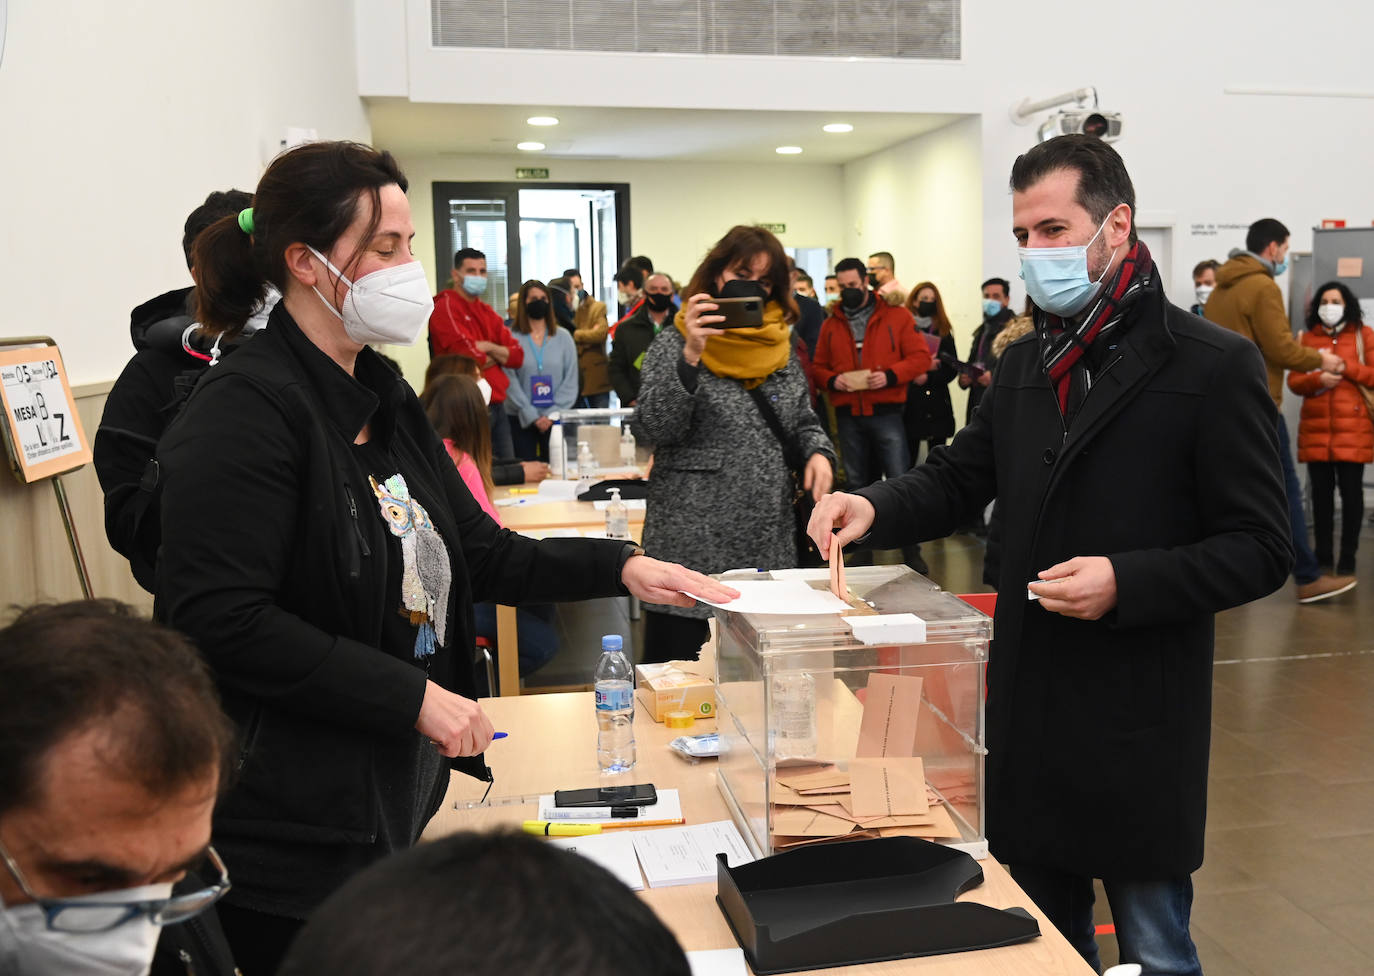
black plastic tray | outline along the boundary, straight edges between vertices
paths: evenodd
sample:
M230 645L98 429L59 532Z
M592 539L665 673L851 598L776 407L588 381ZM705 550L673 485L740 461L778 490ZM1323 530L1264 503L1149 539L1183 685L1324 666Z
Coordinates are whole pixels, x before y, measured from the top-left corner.
M718 854L718 902L757 976L1004 946L1027 941L1040 935L1037 921L1023 908L997 909L971 902L955 902L956 895L982 884L983 871L969 854L917 838L893 837L803 847L733 868Z

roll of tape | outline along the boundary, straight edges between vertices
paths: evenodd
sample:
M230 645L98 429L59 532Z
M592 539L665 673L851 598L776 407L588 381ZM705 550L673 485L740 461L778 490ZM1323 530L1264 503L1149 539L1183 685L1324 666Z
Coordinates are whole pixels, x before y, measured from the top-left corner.
M695 722L695 716L692 712L684 710L666 712L665 717L665 724L668 728L679 729L691 728Z

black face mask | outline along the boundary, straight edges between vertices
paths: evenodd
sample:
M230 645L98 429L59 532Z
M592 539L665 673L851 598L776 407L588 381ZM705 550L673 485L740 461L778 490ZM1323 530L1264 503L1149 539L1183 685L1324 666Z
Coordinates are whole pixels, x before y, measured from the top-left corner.
M922 301L917 304L917 314L923 317L933 317L936 313L936 303L932 301Z
M867 274L867 280L870 286L875 288L879 286L879 282L876 273L871 272Z
M724 283L721 289L720 298L756 298L762 300L767 300L768 296L761 282L750 280L734 279Z
M671 294L652 293L646 293L646 301L650 309L656 312L663 312L670 308L672 303L672 298Z
M526 303L526 311L529 318L535 320L541 320L547 317L549 310L549 302L545 299L536 299Z
M856 310L862 307L867 300L868 292L864 289L853 287L846 287L841 290L840 297L842 305L847 309Z

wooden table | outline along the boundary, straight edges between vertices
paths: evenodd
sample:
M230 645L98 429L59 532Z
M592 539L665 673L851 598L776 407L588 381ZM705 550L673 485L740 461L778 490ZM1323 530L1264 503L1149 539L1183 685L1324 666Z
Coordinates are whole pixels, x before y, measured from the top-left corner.
M544 538L575 531L578 535L605 530L605 512L596 509L593 502L565 501L538 501L536 495L525 493L538 485L527 484L522 486L498 487L492 493L492 502L509 497L528 499L521 504L496 507L503 525L512 531L535 538ZM520 694L517 615L514 606L497 605L498 680L504 695ZM631 537L641 538L645 512L642 508L628 510Z
M557 790L623 782L625 777L603 777L596 766L594 702L590 692L482 700L482 705L497 730L508 732L508 738L494 742L485 755L495 777L488 804L478 806L486 785L454 773L445 802L424 833L430 839L461 830L513 825L536 816L536 796ZM1030 910L1040 924L1041 937L1022 945L817 971L832 976L1032 976L1092 976L1092 971L999 864L989 858L981 863L986 880L960 898L1001 908L1020 906ZM690 763L669 750L666 744L681 733L654 722L637 708L635 721L638 761L630 782L652 782L660 788L679 788L686 821L691 824L731 819L716 784L714 761ZM723 949L738 946L715 900L715 883L643 890L641 896L672 931L685 950ZM698 722L693 732L712 731L714 721Z

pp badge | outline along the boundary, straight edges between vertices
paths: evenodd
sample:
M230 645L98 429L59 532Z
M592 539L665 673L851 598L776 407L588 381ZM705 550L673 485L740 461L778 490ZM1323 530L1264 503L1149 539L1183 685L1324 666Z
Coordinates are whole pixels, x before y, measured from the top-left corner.
M554 406L553 384L551 375L533 375L531 379L531 405L536 408L546 408Z

